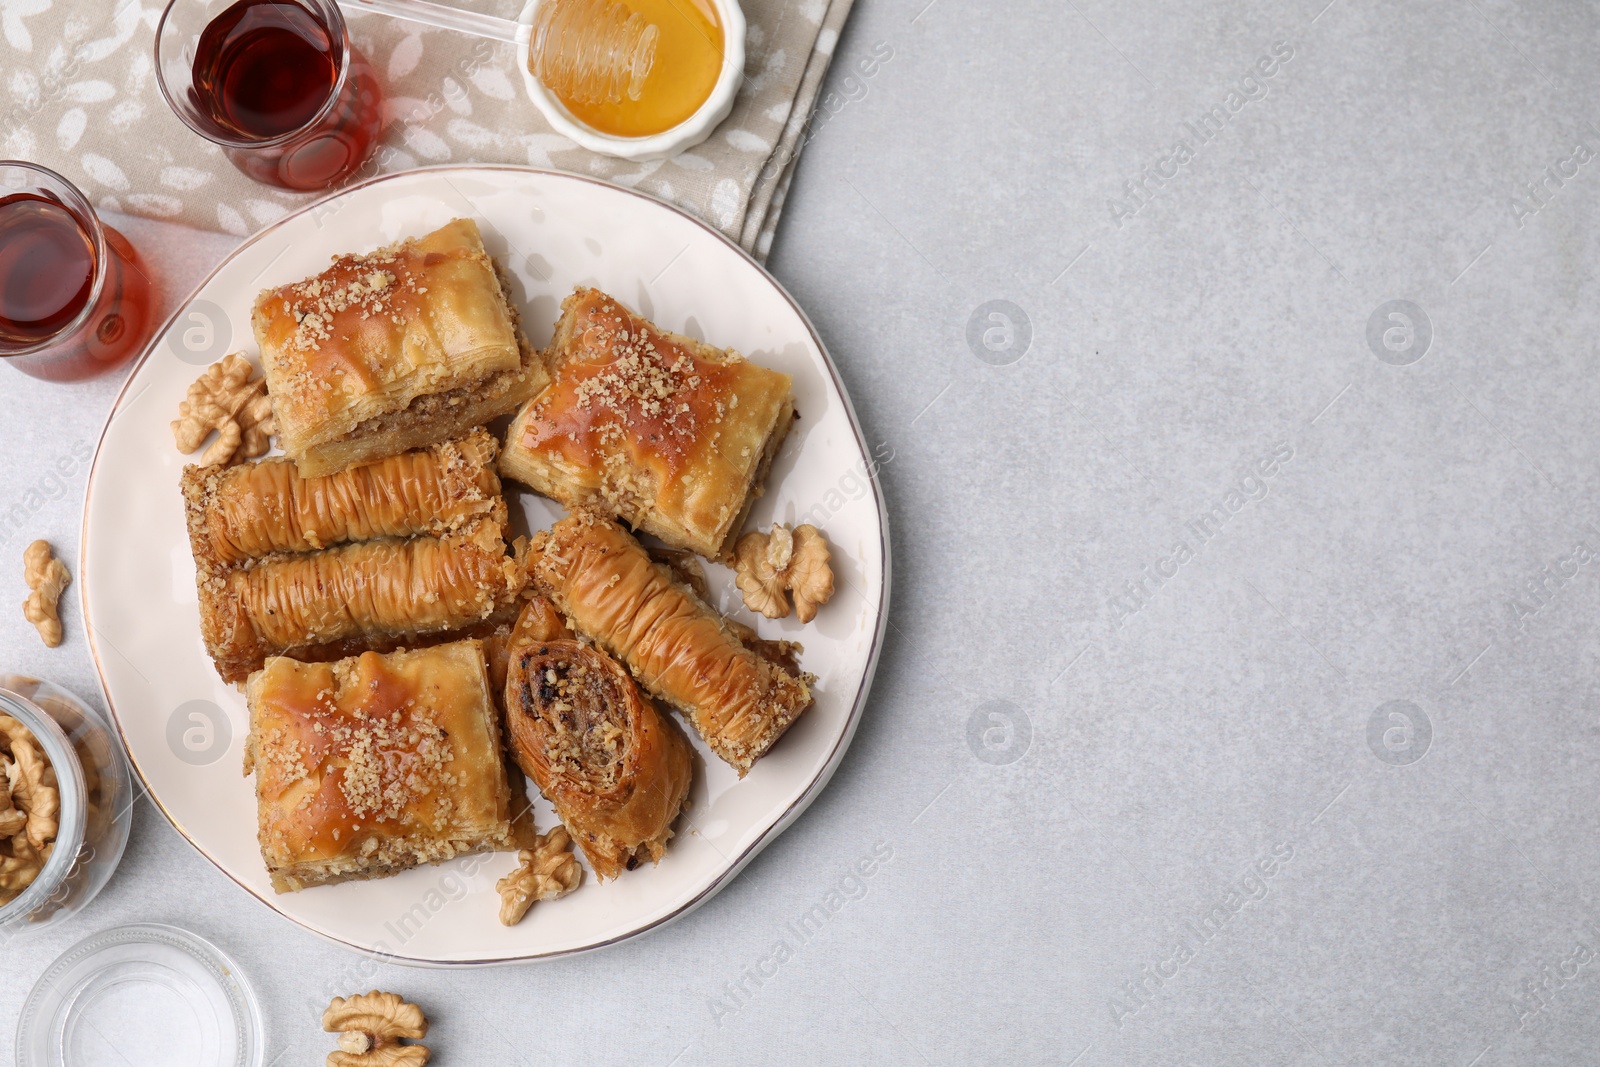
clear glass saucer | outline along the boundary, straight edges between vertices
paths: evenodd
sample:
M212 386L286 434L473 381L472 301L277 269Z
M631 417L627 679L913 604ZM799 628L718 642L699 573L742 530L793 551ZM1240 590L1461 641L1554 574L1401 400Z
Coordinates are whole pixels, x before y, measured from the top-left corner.
M261 1067L264 1052L263 1027L259 1006L245 976L224 952L195 934L165 924L139 923L104 930L74 945L52 964L30 992L18 1023L15 1058L19 1067L83 1067L116 1063L139 1067L172 1064L204 1064L219 1067Z

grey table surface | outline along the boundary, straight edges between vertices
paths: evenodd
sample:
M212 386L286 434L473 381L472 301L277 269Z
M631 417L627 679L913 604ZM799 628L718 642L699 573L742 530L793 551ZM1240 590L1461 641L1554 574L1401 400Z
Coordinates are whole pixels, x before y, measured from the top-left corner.
M892 631L863 724L831 787L725 892L683 921L619 949L543 965L473 972L370 966L356 984L401 990L428 1009L437 1063L615 1064L832 1062L1224 1065L1593 1063L1600 1034L1600 869L1596 610L1600 605L1595 350L1600 13L1579 0L1468 0L1456 4L1235 0L1204 4L862 0L844 36L771 262L830 344L882 467L895 547ZM127 920L159 920L193 928L236 954L264 1001L271 1063L316 1063L330 1047L316 1016L356 957L284 921L228 882L142 800L118 876L73 927L22 944L0 965L0 1018L11 1018L48 962L78 936ZM1 371L0 500L22 499L54 457L95 436L117 382L62 388ZM65 648L44 651L17 611L0 612L2 661L98 695L74 603ZM225 254L231 240L129 222L178 292ZM0 544L14 562L28 537L47 536L75 559L83 482L80 469ZM786 923L836 890L846 899L819 934L797 943ZM20 561L0 572L4 600L22 599ZM866 881L848 876L875 848L892 856ZM855 62L890 52L867 78Z

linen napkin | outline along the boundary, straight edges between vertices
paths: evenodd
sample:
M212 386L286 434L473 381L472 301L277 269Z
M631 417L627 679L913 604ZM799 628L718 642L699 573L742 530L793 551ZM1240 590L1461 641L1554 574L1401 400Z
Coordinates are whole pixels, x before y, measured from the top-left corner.
M707 221L763 261L767 255L817 94L853 0L742 0L748 24L746 75L731 114L706 141L668 160L635 163L590 153L551 131L524 91L514 47L361 12L349 14L350 37L376 68L385 93L384 130L373 162L356 177L445 163L514 163L578 172L651 194ZM296 194L257 184L236 171L217 148L188 129L168 108L156 84L153 60L154 30L163 6L151 0L118 0L101 6L62 0L0 0L0 156L42 163L76 183L97 208L174 221L243 236L323 194ZM519 14L522 0L476 0L473 7L508 19Z

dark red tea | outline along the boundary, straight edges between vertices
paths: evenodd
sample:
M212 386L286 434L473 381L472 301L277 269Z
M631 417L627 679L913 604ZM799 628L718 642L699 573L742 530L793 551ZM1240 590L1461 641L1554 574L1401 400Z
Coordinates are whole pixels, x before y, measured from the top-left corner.
M348 43L337 8L321 0L239 0L209 22L198 36L189 93L190 125L222 144L229 159L254 180L298 190L323 190L354 172L369 156L380 129L381 97L376 76L365 58Z
M75 215L56 200L25 192L0 199L0 350L27 348L51 338L74 320L91 298L95 269L94 244Z
M56 381L74 381L91 377L119 365L136 352L147 337L155 291L135 250L118 231L101 225L105 248L104 278L96 295L95 282L98 266L90 226L53 196L20 192L0 199L0 361L35 377Z
M300 5L269 0L239 0L210 23L200 36L194 63L194 86L202 108L225 130L248 140L266 140L297 130L313 119L327 102L338 78L337 46L326 26Z

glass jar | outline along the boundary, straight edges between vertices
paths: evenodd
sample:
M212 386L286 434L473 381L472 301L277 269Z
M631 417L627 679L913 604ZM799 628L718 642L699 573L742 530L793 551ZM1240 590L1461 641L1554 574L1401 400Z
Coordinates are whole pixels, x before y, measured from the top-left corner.
M40 874L17 897L0 907L0 944L67 919L81 910L106 884L120 859L128 837L132 819L131 773L119 741L103 719L75 695L49 682L25 676L0 674L0 713L18 720L33 736L55 775L60 796L59 826L53 849Z

